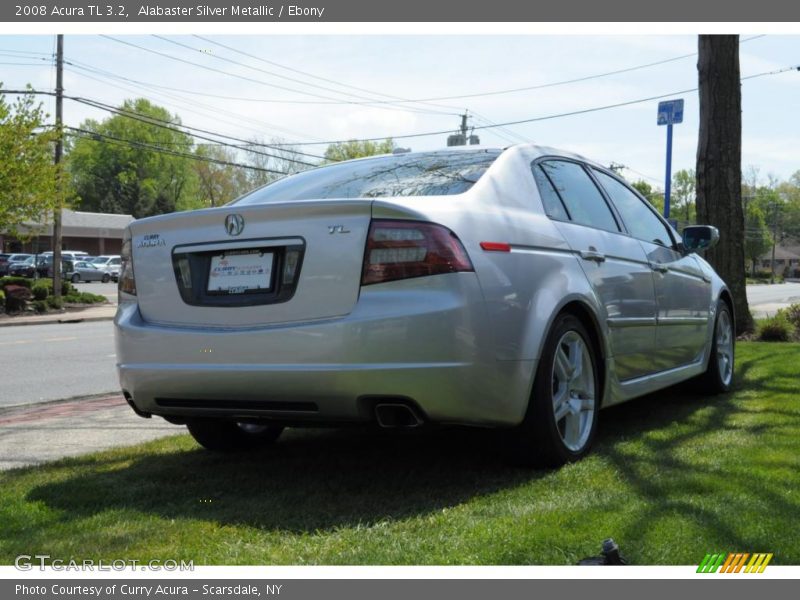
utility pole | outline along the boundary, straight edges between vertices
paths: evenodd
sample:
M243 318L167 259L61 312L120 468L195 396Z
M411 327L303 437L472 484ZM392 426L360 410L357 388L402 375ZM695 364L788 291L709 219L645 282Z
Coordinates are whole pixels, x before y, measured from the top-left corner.
M62 181L60 165L63 151L63 132L62 128L63 108L63 34L57 34L56 77L56 128L57 136L56 140L54 162L56 166L56 204L54 212L53 233L53 294L56 299L61 299L62 278L61 267L62 233L62 206L63 202L62 193Z

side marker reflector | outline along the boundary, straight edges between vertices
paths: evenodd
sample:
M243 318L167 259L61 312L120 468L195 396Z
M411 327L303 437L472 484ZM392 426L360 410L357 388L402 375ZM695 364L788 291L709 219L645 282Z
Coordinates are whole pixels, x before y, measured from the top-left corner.
M480 243L480 247L485 251L504 252L511 252L511 245L507 243L495 242L487 242L485 241Z

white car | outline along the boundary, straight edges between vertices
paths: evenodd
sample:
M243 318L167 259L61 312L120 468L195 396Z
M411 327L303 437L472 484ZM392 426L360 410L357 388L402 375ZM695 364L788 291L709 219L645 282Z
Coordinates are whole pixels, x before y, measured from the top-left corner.
M112 279L116 282L118 280L121 263L121 257L118 255L105 255L94 258L90 261L95 267L109 274Z

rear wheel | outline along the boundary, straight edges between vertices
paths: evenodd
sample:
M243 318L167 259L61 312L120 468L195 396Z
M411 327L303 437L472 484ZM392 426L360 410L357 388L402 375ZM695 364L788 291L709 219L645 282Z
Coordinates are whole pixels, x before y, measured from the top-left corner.
M734 325L730 309L724 301L720 300L718 306L714 330L712 338L712 345L707 370L699 379L704 391L710 394L716 394L728 392L732 389L735 357L735 344Z
M79 283L80 281L80 276L76 273L77 274L73 274L73 275L71 278L72 283Z
M108 283L110 280L110 275L108 274L104 274L101 279L102 283Z
M589 452L595 436L601 395L597 358L588 332L580 320L570 314L562 314L556 320L547 338L540 360L527 412L523 421L515 430L512 437L513 461L527 465L555 467L581 459Z
M269 445L275 442L283 431L283 427L272 425L245 423L216 419L193 419L187 423L187 429L194 439L207 450L226 452L255 449Z

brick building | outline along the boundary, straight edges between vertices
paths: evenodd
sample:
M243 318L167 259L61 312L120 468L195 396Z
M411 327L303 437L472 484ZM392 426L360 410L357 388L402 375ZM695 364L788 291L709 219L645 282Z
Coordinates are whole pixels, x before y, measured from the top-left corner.
M124 228L135 219L129 215L83 212L64 209L62 213L62 250L84 251L93 256L120 254ZM31 235L30 239L23 241L0 231L0 251L5 252L35 253L52 250L52 236L53 224L36 226L32 225L26 229Z

